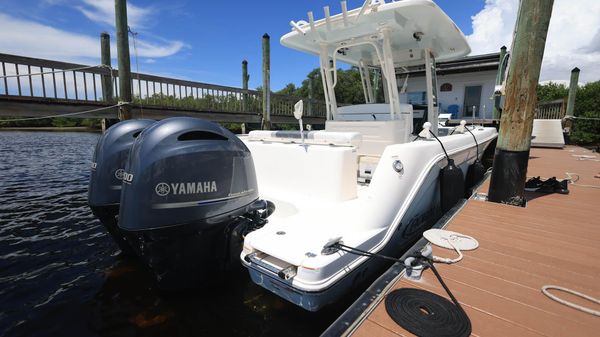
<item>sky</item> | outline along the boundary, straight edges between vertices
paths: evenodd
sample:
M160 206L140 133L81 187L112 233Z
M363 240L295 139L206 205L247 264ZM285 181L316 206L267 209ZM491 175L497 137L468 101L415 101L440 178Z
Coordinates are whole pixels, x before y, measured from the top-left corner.
M242 1L170 0L128 0L129 27L137 34L136 42L138 61L136 66L133 45L131 49L132 70L152 74L230 86L241 86L241 62L245 59L249 62L250 88L261 86L261 53L262 35L267 32L271 37L271 85L273 90L281 89L288 83L299 85L309 72L319 65L316 57L285 48L279 44L279 38L290 30L289 20L306 20L307 11L313 11L317 19L324 17L322 6L330 5L333 15L341 11L338 0L276 0ZM0 0L0 53L12 54L94 65L99 63L100 48L99 35L104 30L112 36L112 57L116 57L114 18L114 0ZM540 81L569 79L571 69L577 66L581 69L580 82L600 80L600 0L555 0ZM510 48L519 0L435 0L437 4L453 19L466 36L472 48L472 55L497 52L503 44ZM364 0L348 0L348 9L360 7Z

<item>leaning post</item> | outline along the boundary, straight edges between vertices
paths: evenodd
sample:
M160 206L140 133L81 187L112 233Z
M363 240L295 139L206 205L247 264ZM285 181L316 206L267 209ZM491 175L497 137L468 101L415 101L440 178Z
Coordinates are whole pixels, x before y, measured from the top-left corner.
M271 100L270 93L270 36L266 33L265 33L262 40L263 58L263 85L262 110L263 114L262 121L262 130L270 130L271 126L270 117L270 104Z
M506 67L504 62L503 62L506 55L507 50L506 46L502 46L500 50L499 63L498 71L495 86L501 86L504 81L504 75ZM493 119L500 119L501 115L501 100L502 94L496 91L494 98Z
M568 95L566 111L564 118L565 118L565 128L569 134L571 132L572 124L573 123L572 119L574 115L574 110L576 94L578 88L578 84L580 69L576 67L571 72L569 91Z
M131 78L130 57L128 37L127 8L127 0L115 0L115 12L116 26L117 42L118 64L119 88L119 97L120 103L126 103L119 107L119 120L132 119L132 110L131 106L132 100L132 85Z
M510 61L510 70L506 85L506 94L504 108L501 119L489 190L489 201L522 206L525 204L524 192L534 116L537 100L536 88L538 83L548 29L554 0L521 0L515 28L516 34L514 38Z

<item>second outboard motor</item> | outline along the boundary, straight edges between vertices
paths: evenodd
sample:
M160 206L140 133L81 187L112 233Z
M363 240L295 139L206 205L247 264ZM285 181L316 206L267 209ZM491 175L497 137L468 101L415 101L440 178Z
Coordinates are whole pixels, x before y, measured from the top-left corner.
M124 169L131 148L137 136L146 128L156 121L152 120L139 119L122 121L110 127L99 139L95 149L92 163L88 195L88 203L93 213L107 229L123 253L130 253L131 249L123 237L119 232L117 224L117 218L121 194L121 187Z
M269 213L269 203L258 199L258 191L254 165L250 152L243 142L233 134L217 124L199 119L184 117L164 119L148 128L135 142L124 174L119 226L136 252L155 275L159 286L166 289L177 289L195 286L218 271L223 270L223 264L234 255L238 266L241 244L235 241L245 233L264 224ZM237 252L231 253L232 247L236 247Z

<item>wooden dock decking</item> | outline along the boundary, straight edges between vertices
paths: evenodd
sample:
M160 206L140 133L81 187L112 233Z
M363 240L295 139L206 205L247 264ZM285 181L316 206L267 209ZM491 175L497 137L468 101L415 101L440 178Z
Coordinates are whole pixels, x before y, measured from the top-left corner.
M472 236L481 243L477 250L464 252L464 260L452 265L436 264L437 268L454 295L465 309L472 322L472 336L598 336L600 332L600 318L568 307L549 299L540 291L543 285L557 285L600 298L600 179L593 177L600 173L600 155L579 147L568 146L564 149L531 149L528 171L529 176L566 178L566 172L579 175L579 181L569 185L570 195L529 193L527 208L522 208L470 199L445 228ZM356 337L375 337L413 336L393 321L386 312L383 293L369 308L359 324L346 334ZM431 271L427 270L419 282L411 281L401 276L397 278L387 292L398 288L407 287L427 290L449 298ZM552 290L550 292L570 301L599 311L600 306L565 293ZM434 255L454 258L455 252L434 246ZM582 156L595 156L596 160L577 160ZM487 181L478 192L487 193Z

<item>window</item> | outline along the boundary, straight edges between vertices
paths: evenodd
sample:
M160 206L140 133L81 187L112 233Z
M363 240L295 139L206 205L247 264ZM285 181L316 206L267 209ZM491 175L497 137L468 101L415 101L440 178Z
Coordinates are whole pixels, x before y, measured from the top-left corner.
M421 91L423 92L408 92L407 95L408 104L417 105L426 105L427 103L427 96L425 91Z
M448 83L443 83L440 88L440 91L443 92L449 92L453 90L452 84Z

